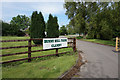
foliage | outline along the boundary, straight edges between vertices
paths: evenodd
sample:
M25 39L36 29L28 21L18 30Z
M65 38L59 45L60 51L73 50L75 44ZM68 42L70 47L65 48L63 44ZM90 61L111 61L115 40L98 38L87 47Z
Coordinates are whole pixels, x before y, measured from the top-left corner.
M75 32L74 28L70 25L68 24L67 26L66 24L67 32L70 36L71 35L75 34Z
M10 24L15 25L17 25L19 29L23 29L23 30L29 26L30 26L30 18L24 15L17 15L15 18L14 16L10 22Z
M45 22L43 16L41 12L38 14L37 11L34 11L32 14L31 20L30 33L30 37L33 38L44 38L45 36ZM37 44L42 44L42 41L38 40L34 40L34 43Z
M10 24L3 22L2 23L2 36L8 36L6 35L10 34Z
M53 37L54 34L53 33L52 28L53 30L52 26L53 20L53 16L50 14L49 13L49 18L47 22L47 37Z
M10 24L3 22L2 23L2 36L11 36L9 35L14 36L25 36L25 33L21 31L20 31L18 26L14 24Z
M79 36L77 37L75 38L77 39L83 39L83 36Z
M78 34L79 32L79 36L81 33L85 33L85 22L84 18L80 15L79 14L75 16L75 30Z
M19 15L17 16L12 18L12 21L11 19L10 24L6 23L7 22L2 22L2 35L5 36L11 36L9 35L14 36L25 36L25 33L21 30L23 30L29 26L30 26L30 21L29 17L27 17L24 15Z
M50 13L49 15L49 18L47 22L47 37L52 38L60 37L59 36L59 26L57 20L58 22L57 17L53 17Z
M110 28L106 21L101 21L100 25L98 26L101 26L100 37L97 38L108 40L112 39L112 29L110 29Z
M70 19L69 25L74 27L75 32L80 34L83 33L83 35L87 37L87 38L104 39L111 39L116 37L116 36L120 37L120 22L119 24L120 18L120 2L108 2L110 3L98 2L100 1L91 3L89 2L79 2L73 1L75 2L65 2L64 7L65 9L66 7L66 13L65 13L68 17L68 19Z
M54 23L53 24L55 25L53 25L55 29L55 34L54 32L55 36L55 37L59 37L59 27L57 17L55 15L54 19Z
M60 27L60 35L67 35L68 34L67 31L66 27L63 25L64 26Z

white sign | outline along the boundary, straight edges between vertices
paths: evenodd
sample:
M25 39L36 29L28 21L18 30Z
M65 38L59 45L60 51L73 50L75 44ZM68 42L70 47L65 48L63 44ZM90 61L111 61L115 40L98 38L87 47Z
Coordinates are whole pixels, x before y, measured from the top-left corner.
M67 45L68 39L66 38L43 38L43 49L49 49L56 48L67 47Z

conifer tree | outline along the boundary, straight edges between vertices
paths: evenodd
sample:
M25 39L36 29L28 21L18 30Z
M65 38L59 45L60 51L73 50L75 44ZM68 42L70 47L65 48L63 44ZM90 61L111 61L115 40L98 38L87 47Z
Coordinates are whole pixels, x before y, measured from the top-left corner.
M53 17L50 13L49 15L49 18L47 22L47 37L52 38L60 37L59 36L59 26L57 22L57 17Z
M55 36L55 37L59 37L59 27L57 17L55 15L54 20L54 25L52 25L56 27L54 27L55 29L55 34L54 32Z
M31 22L30 33L30 37L33 38L44 38L45 36L44 31L45 33L45 22L41 12L38 14L37 11L35 11L32 13ZM36 44L42 44L42 41L38 40L37 40L32 41Z

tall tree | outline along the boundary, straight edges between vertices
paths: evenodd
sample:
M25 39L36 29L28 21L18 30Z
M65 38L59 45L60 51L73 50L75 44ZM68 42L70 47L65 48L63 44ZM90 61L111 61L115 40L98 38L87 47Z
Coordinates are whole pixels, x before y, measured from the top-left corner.
M12 18L12 21L11 19L10 24L16 25L19 26L19 29L24 29L28 27L29 25L30 27L30 18L24 15L19 15L17 16Z
M55 37L59 37L59 26L57 17L55 15L54 19L54 23L53 24L55 31L54 35L55 33Z
M86 30L85 24L86 26L84 18L79 14L75 16L75 27L74 27L76 32L80 34L79 35L82 33L85 33L85 28Z
M53 38L58 37L59 37L59 27L57 17L54 17L50 14L49 13L49 18L47 22L47 37Z
M110 3L106 2L107 3L103 2L85 2L85 0L84 1L84 2L75 1L71 3L69 2L65 2L64 6L66 9L66 13L65 13L68 17L68 19L70 19L69 25L73 26L73 27L78 34L83 33L85 36L87 33L87 38L91 38L104 39L111 39L117 36L120 36L120 28L119 24L120 16L120 2L108 2ZM110 37L107 37L108 36Z
M76 32L80 34L80 33L84 33L82 34L86 35L86 25L85 24L87 12L85 11L87 11L86 4L86 3L81 2L83 3L78 2L74 2L70 3L71 2L66 2L64 5L64 6L67 10L65 14L68 15L68 19L70 19L70 24L74 27ZM77 29L78 28L80 29Z
M32 14L31 20L30 33L30 37L33 38L44 38L45 36L45 22L41 12L38 14L37 11L34 11ZM37 44L42 44L42 41L36 40L34 40L34 43Z
M54 37L54 31L53 33L54 29L55 28L51 28L53 27L52 23L53 25L53 17L50 13L49 16L49 18L47 22L47 37Z

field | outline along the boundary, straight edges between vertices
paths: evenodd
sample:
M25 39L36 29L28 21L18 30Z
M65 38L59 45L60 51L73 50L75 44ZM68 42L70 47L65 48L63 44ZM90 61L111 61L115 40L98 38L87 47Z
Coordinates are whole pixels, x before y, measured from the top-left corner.
M77 59L77 54L73 52L69 53L63 55L60 55L60 57L55 56L51 57L38 58L33 60L31 60L33 61L28 63L26 59L26 61L20 61L12 63L6 64L3 65L2 70L2 77L5 78L58 78L60 76L66 71L72 67L75 63ZM17 46L21 46L28 45L28 42L26 41L22 41L24 42L10 42L2 43L2 47L8 47ZM9 54L18 52L22 52L27 51L27 48L19 48L17 49L8 49L2 50L2 54ZM5 61L16 59L25 58L29 55L26 54L22 54L18 55L11 56L5 57L3 57L2 60ZM49 51L37 52L31 53L32 57L44 55L51 54L55 54L55 50L51 50ZM8 37L4 36L6 37L2 37L2 40L12 40L17 39L15 40L20 39L29 39L29 37L14 37L8 36L10 37L6 36ZM72 48L65 48L64 49L60 49L58 50L59 54L61 52L72 51ZM42 49L42 47L32 47L32 50L38 50ZM70 55L67 54L72 54ZM34 44L33 42L32 44Z

